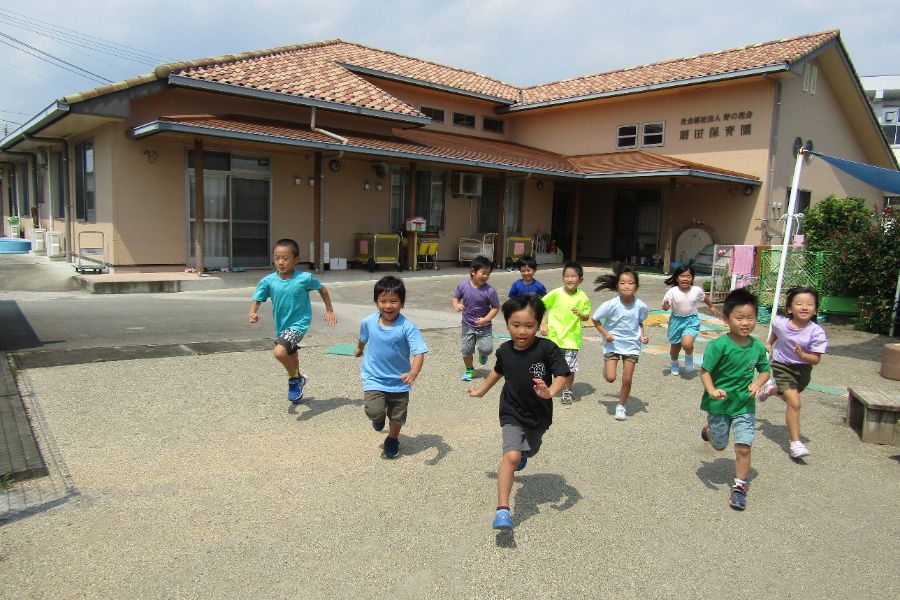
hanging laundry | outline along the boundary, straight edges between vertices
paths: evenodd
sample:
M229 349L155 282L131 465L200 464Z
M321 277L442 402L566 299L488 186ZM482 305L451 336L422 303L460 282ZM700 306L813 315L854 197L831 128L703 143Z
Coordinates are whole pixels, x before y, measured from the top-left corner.
M755 246L751 245L733 245L732 258L730 268L729 275L737 274L743 276L747 276L752 275L754 263Z

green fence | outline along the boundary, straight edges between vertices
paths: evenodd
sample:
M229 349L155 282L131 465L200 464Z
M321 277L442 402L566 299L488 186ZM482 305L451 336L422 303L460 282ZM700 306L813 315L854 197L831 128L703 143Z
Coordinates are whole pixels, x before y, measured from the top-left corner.
M834 253L789 249L786 262L781 294L778 306L783 306L785 298L785 292L793 286L806 286L814 288L821 293L824 288L823 284L829 273L834 271ZM773 303L782 249L783 248L761 248L760 272L757 292L759 296L761 306L773 307Z

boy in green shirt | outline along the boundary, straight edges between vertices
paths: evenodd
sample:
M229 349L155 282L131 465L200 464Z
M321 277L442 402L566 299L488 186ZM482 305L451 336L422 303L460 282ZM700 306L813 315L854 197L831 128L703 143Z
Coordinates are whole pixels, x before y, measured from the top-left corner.
M751 447L755 434L755 397L760 388L770 377L770 368L764 343L750 336L756 324L758 303L757 297L742 287L733 291L726 297L722 311L729 328L729 333L709 343L704 354L700 378L705 388L700 408L707 412L707 424L701 430L702 439L711 443L716 450L722 450L727 446L730 430L734 429L735 469L736 473L730 496L730 506L736 510L745 510L751 459Z
M561 404L570 405L574 398L572 389L578 365L577 356L582 343L582 322L590 319L591 309L590 300L585 292L578 287L583 281L583 268L578 262L567 262L563 270L563 286L548 293L542 298L546 311L541 324L540 332L559 347L572 374L566 383L562 393Z

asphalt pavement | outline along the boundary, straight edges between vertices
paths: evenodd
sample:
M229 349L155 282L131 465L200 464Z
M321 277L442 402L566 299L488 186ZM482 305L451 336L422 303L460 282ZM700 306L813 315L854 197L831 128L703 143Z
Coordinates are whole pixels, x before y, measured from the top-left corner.
M409 422L401 434L401 458L391 461L380 458L383 435L374 432L363 414L357 359L325 350L355 340L360 318L373 311L371 281L327 280L339 318L337 328L323 326L320 301L299 359L310 378L304 403L294 409L285 399L285 380L269 350L241 350L239 343L268 343L272 330L267 314L257 326L244 323L250 288L146 296L92 297L82 292L0 292L0 302L13 302L33 333L32 345L15 349L18 356L57 350L82 361L19 370L19 382L53 474L5 491L9 517L0 522L0 587L9 598L158 597L625 598L898 597L897 558L900 553L900 450L864 443L845 425L846 401L839 389L864 383L898 391L898 384L877 376L884 338L827 325L832 347L812 378L822 391L804 392L803 433L813 455L801 463L788 459L782 402L775 397L759 407L747 510L739 514L726 506L733 471L733 450L718 453L700 440L699 379L669 376L663 321L647 326L651 340L637 368L626 422L612 419L618 386L602 380L600 336L587 329L573 406L555 405L554 423L540 452L516 478L512 498L515 529L507 534L491 531L501 441L497 416L499 386L480 399L466 397L458 348L458 319L448 300L463 272L440 272L437 276L409 278L406 314L423 329L430 351L411 397ZM660 276L642 276L639 295L655 309L665 289ZM143 359L137 349L155 344L173 350L169 355ZM516 275L497 271L490 281L504 293ZM559 284L560 269L543 269L537 275L550 288ZM211 343L209 351L175 354L176 345ZM612 294L588 292L596 306ZM114 353L94 363L99 349ZM505 333L499 317L494 332Z

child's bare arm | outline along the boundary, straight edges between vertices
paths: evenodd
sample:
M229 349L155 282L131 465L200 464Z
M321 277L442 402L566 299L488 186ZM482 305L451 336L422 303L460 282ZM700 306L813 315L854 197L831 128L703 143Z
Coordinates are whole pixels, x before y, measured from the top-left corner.
M600 322L594 320L593 323L595 327L604 339L608 342L614 342L614 336L612 336Z
M770 376L770 371L766 371L764 372L760 372L757 376L751 383L748 388L751 394L755 396L765 382L769 380Z
M366 342L360 339L358 343L357 347L354 353L355 357L359 358L363 355Z
M642 321L639 325L640 326L641 338L641 343L645 345L649 343L649 337L645 334L644 325Z
M464 305L459 299L455 297L451 297L451 304L456 311L461 313L464 309Z
M336 318L330 297L330 295L326 287L324 285L318 290L326 309L324 317L326 324L333 327L336 323Z
M709 308L712 313L717 314L721 316L722 314L719 309L715 307L711 300L711 294L704 294L704 302Z
M767 353L771 352L774 344L777 339L777 336L773 330L765 345Z
M797 344L794 349L799 358L808 364L814 365L818 365L821 359L821 353L813 352L807 352Z
M467 391L467 394L471 397L482 397L499 381L502 376L494 370L491 370L480 387L474 389L470 387Z
M549 387L544 384L543 380L539 379L534 379L535 387L535 391L542 397L538 390L539 387L543 387L547 389L549 395L544 398L549 399L556 395L573 376L570 372L570 375L554 377L552 382Z
M545 311L540 324L539 329L540 334L546 337L548 333L547 324L548 318L547 311Z
M709 372L701 368L700 378L706 392L710 397L718 399L725 398L728 394L723 390L716 388Z
M414 355L410 371L401 375L401 380L405 383L411 386L414 384L417 377L421 370L424 363L425 353L419 353L421 354Z
M258 309L260 305L260 301L253 300L250 304L248 314L248 319L249 323L257 323L259 320Z
M475 320L475 324L479 326L485 325L491 322L496 315L499 311L499 306L495 307L492 307L487 314L483 317L479 318Z

